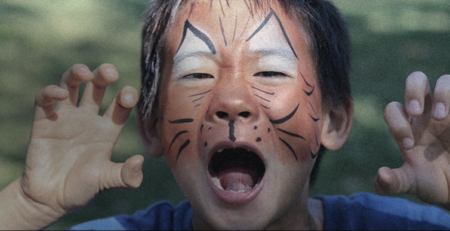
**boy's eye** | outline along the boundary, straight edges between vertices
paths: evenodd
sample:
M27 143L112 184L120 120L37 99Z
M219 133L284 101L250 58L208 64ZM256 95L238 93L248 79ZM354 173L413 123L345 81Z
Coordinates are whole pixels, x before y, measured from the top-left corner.
M254 76L267 77L288 77L287 75L280 72L267 71L265 72L259 72L254 75Z
M190 74L183 77L181 78L184 79L202 79L215 78L212 75L203 73L193 73L195 74Z

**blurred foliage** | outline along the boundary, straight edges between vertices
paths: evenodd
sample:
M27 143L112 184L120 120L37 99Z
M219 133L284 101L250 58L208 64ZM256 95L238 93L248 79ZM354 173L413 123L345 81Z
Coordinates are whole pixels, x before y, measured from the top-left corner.
M58 84L62 73L75 63L84 63L93 70L103 62L115 64L121 77L118 82L109 87L102 105L103 111L121 87L130 85L139 89L139 68L141 27L148 0L104 0L40 1L4 0L0 4L0 187L1 189L21 175L32 123L34 96L38 90L49 84ZM348 21L353 42L353 58L352 81L355 104L355 119L352 132L348 141L340 151L327 153L323 160L317 183L311 190L311 194L350 194L362 191L374 192L372 182L380 166L399 167L402 161L396 144L391 138L383 119L384 106L391 101L403 102L404 80L413 71L420 70L428 75L432 87L439 76L449 72L450 52L445 48L450 47L450 6L446 0L397 0L362 1L356 0L333 0ZM133 190L119 189L103 192L85 208L68 216L49 229L62 229L83 221L125 213L130 214L159 200L166 199L176 204L184 199L163 158L154 159L147 156L135 124L136 116L135 110L125 126L113 154L113 161L122 161L134 154L146 155L144 166L144 182L140 188Z

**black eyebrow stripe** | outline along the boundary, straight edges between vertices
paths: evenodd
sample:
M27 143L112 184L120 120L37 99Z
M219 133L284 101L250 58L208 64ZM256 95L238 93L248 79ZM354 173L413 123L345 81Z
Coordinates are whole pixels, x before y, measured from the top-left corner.
M297 163L298 161L298 160L297 156L295 152L292 148L287 142L280 138L279 138L290 150L293 154L296 159Z
M296 58L299 59L291 43L283 26L280 20L277 15L273 10L271 7L271 10L274 14L275 17L278 22L284 36Z
M254 94L256 96L259 98L260 98L265 101L270 102L271 102L271 101L264 98L258 95Z
M247 42L253 38L268 22L273 14L274 14L274 12L272 9L270 14L269 12L269 14L260 25L253 33L246 41Z
M168 149L169 152L171 148L176 139L181 135L188 132L187 130L183 130L185 131L181 131L176 134L173 139L169 147L169 151Z
M204 95L203 97L199 97L201 98L196 99L193 101L191 102L195 102L204 98Z
M195 108L201 105L202 104L198 104L193 107Z
M277 128L278 130L288 135L295 137L300 138L304 140L305 140L305 138L297 134L286 131L279 128Z
M201 95L211 92L211 90L208 90L208 91L201 93L196 94L188 96L188 97L192 97Z
M274 95L276 93L270 93L257 88L253 86L251 87L257 90L270 95Z
M220 16L219 15L220 26L222 34L224 41L226 47L227 45L227 43L224 30Z
M190 141L189 138L186 142L181 145L177 155L176 161L177 161L179 156L183 149L187 147L189 145Z
M175 121L170 121L168 122L174 124L185 123L189 123L194 121L194 120L190 118L186 118L185 119L173 120Z
M199 30L195 27L187 20L186 20L183 31L183 36L179 46L176 53L178 53L178 52L184 41L187 33L187 30L190 29L193 34L198 38L202 40L207 45L213 55L217 53L215 47L213 43L208 36Z
M288 115L280 119L276 120L271 120L269 119L271 123L276 124L280 124L285 122L293 117L293 116L296 112L299 106L299 103L296 108Z

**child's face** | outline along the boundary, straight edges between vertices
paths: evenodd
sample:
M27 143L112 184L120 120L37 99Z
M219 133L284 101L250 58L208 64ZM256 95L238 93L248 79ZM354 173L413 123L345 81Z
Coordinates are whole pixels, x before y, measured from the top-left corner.
M215 2L200 1L195 4L188 4L180 10L167 37L162 86L160 101L162 118L159 123L165 156L178 183L193 207L194 213L194 226L211 225L215 228L262 228L307 214L308 179L318 151L322 129L320 92L313 61L304 34L295 20L287 16L279 6L274 4L264 12L260 10L252 17L244 1Z

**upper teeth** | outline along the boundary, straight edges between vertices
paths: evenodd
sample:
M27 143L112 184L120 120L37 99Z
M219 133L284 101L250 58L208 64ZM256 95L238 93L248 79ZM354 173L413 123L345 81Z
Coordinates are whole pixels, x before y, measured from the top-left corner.
M216 152L219 153L223 151L223 149L221 149Z

